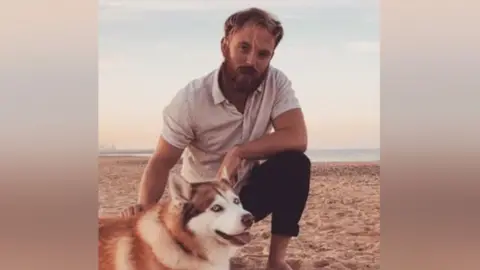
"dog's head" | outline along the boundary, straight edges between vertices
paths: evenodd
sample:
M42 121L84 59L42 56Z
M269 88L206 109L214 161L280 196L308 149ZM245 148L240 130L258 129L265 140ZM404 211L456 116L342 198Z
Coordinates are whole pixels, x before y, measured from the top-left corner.
M225 172L223 176L215 181L199 183L190 183L180 175L173 175L170 179L169 185L171 198L182 205L182 218L183 226L190 231L197 237L201 239L216 239L219 243L234 246L242 246L250 242L251 237L249 230L254 222L254 216L243 208L238 196L234 192Z

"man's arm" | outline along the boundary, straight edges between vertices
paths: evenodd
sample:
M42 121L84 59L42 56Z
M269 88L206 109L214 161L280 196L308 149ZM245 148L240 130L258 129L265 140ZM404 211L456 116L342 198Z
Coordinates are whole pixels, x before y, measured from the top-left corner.
M267 134L260 138L245 144L238 147L238 156L243 159L263 159L276 153L288 150L294 150L304 152L307 147L307 130L302 110L293 90L290 80L279 70L276 75L277 85L278 89L272 112L272 122L274 129L273 133Z
M163 111L163 124L162 133L159 139L155 152L150 159L146 167L140 183L138 198L138 203L144 207L155 203L161 198L163 194L168 181L168 177L171 169L177 163L183 152L183 151L194 138L194 134L192 125L193 121L191 115L189 97L189 88L179 91L168 105Z
M156 150L148 162L143 174L140 184L138 198L138 203L144 207L154 204L161 198L165 190L167 183L169 174L171 169L178 161L182 154L183 150L175 147L170 144L161 137L160 138Z
M282 151L293 150L304 152L307 147L307 132L303 114L300 108L295 108L283 113L273 120L274 132L269 134L267 134L258 139L242 145L238 146L238 156L242 159L254 160L267 158L269 156Z

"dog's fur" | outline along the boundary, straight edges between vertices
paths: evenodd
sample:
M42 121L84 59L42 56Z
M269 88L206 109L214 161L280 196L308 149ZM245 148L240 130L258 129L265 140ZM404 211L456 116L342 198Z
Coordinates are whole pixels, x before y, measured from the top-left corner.
M243 208L237 196L233 191L224 171L223 176L219 180L212 182L190 184L182 176L172 174L169 184L171 198L148 209L133 217L127 218L115 217L99 219L99 270L221 270L229 269L229 261L238 249L250 241L249 229L253 222L253 216ZM228 238L228 235L239 235L236 240L226 240L222 235Z

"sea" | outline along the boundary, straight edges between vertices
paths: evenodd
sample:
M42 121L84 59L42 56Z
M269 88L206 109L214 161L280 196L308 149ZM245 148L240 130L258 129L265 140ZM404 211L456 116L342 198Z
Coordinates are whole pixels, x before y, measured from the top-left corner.
M375 149L311 149L306 151L307 156L314 162L376 162L380 161L380 149ZM126 156L149 157L153 152L153 150L100 150L99 156Z

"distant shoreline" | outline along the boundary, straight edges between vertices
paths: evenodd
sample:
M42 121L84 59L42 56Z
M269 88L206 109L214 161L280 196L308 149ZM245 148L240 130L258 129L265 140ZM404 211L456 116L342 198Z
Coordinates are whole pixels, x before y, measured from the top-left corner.
M333 164L340 163L342 164L347 163L351 164L355 163L368 164L378 164L380 161L380 149L311 149L306 152L307 156L312 160L312 162L324 164L325 163ZM146 149L142 150L133 149L123 150L105 150L103 149L99 151L99 157L126 158L147 158L155 151Z
M312 164L316 166L324 167L349 166L380 166L380 160L362 161L318 161L312 160ZM117 155L103 155L98 157L100 158L98 159L107 160L138 160L147 162L147 161L149 157L147 156L139 156ZM182 164L181 160L176 164Z

